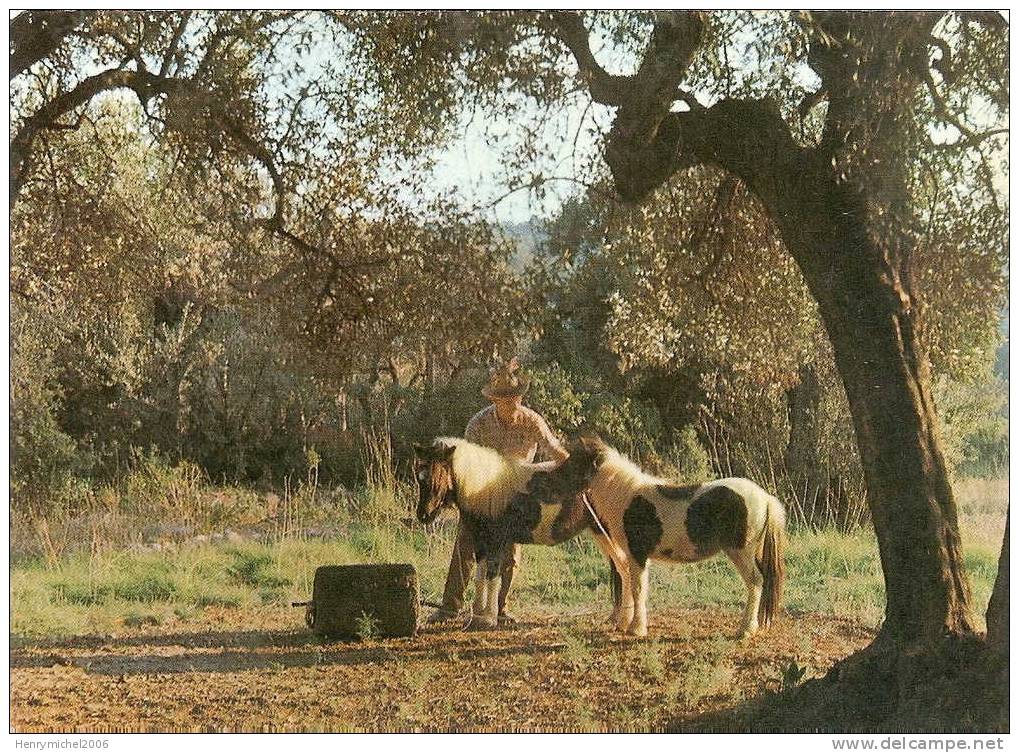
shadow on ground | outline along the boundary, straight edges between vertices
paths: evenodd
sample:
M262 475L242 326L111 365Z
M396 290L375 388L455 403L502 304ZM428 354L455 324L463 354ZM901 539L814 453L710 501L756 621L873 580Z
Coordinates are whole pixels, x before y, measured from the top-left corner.
M414 659L435 660L436 646L418 644L414 638L384 640L365 644L326 640L307 630L269 630L265 631L211 631L199 633L173 633L119 637L87 636L26 644L10 652L11 669L42 668L57 666L78 667L91 674L118 676L183 673L187 672L230 673L304 667L379 664ZM566 647L564 643L539 644L515 641L506 645L486 647L451 647L459 659L470 660L516 655L537 656L555 653ZM423 632L470 636L453 626ZM493 632L493 636L522 632L531 625L523 623L517 627ZM156 652L121 654L118 649L168 649ZM607 645L609 638L599 644Z

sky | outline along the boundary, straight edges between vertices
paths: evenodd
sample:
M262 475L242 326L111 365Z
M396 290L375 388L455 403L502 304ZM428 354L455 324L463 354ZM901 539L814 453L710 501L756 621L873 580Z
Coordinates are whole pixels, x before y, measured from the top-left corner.
M577 184L564 179L547 183L545 201L537 202L531 192L524 190L508 193L508 174L502 160L504 148L512 151L521 131L517 124L491 112L479 111L472 115L463 111L448 143L431 155L436 164L429 183L440 196L456 192L464 203L500 225L525 222L535 215L548 216L556 211L564 199L578 191ZM590 127L597 126L606 132L611 123L609 109L599 105L591 105L587 94L578 94L562 105L556 117L539 137L543 148L539 150L545 156L540 167L543 174L563 178L585 180L591 177L583 167L598 148L598 137L590 132ZM288 50L280 54L279 66L285 68L299 62L308 80L326 74L328 64L342 59L345 53L324 36L313 40L309 50L298 57ZM529 120L539 113L536 104L528 103L523 106L521 119ZM485 135L497 135L497 148L490 145ZM279 96L279 91L270 86L270 96Z
M560 179L546 184L546 199L538 202L530 191L520 190L507 195L507 172L503 165L499 149L489 146L485 138L486 129L509 139L507 143L513 148L512 138L520 132L516 124L489 113L480 113L468 123L464 116L457 135L436 156L436 166L431 183L438 194L456 191L464 201L494 221L503 224L523 223L534 215L546 216L555 211L564 199L580 190L571 180L591 180L591 162L603 167L596 150L600 149L597 135L590 133L591 125L603 134L611 124L611 109L598 105L588 108L589 99L581 94L565 103L560 113L541 136L541 153L548 156L540 171L545 175ZM299 59L307 69L307 76L314 76L323 62L338 57L335 48L327 44L321 44ZM593 45L603 64L611 70L623 72L634 67L634 61L611 57L612 44L596 36ZM1007 197L1008 164L994 164L995 182ZM732 41L737 51L750 40L737 38ZM523 117L536 113L532 104ZM285 55L281 64L289 64Z
M482 211L490 214L489 218L501 224L523 223L533 216L546 216L556 211L564 200L582 189L572 180L587 180L593 177L586 166L592 155L599 155L600 141L589 129L589 125L608 129L608 109L600 106L587 109L583 101L575 100L565 105L561 114L547 131L546 138L552 149L543 166L543 174L560 180L551 180L546 185L547 197L540 202L528 190L519 190L507 195L507 173L501 158L501 150L487 145L484 136L485 126L513 138L513 125L499 118L477 119L437 155L435 177L438 190L453 188L478 203Z

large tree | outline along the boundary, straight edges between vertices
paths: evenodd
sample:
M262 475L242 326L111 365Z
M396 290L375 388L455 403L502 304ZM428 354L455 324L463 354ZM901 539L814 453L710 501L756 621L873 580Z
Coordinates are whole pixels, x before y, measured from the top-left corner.
M802 273L829 338L854 423L886 585L886 616L870 655L867 685L885 687L894 709L910 690L874 680L878 669L903 679L914 676L906 657L937 657L947 650L956 666L966 654L945 646L972 645L976 630L961 549L958 519L936 419L927 349L923 260L941 207L930 195L948 169L963 177L946 202L980 219L962 224L965 250L1002 257L1005 234L1005 201L999 195L1007 136L1007 24L999 13L932 12L716 13L580 13L432 14L422 19L420 31L405 38L391 20L380 20L397 47L414 53L418 36L448 40L430 49L429 66L438 61L477 88L503 92L511 112L514 92L531 94L544 106L526 144L510 157L509 166L519 168L535 155L543 124L556 117L555 105L581 88L603 109L605 159L617 194L627 202L643 202L668 181L694 167L711 166L739 180L758 199ZM460 76L482 57L498 66L498 76ZM539 186L549 178L536 169L520 173L516 186ZM569 84L549 88L556 73ZM945 242L949 257L964 250Z
M429 148L439 141L450 116L444 108L430 108L417 71L401 72L383 44L356 44L352 29L369 35L368 15L285 11L212 12L24 12L11 20L12 121L10 195L16 232L15 286L25 296L49 276L93 296L97 290L77 273L94 267L140 273L146 246L165 249L180 230L216 233L197 253L215 268L216 301L277 308L284 336L298 341L316 367L330 377L393 372L396 363L410 359L439 373L486 359L510 343L523 317L524 292L506 263L512 250L484 221L465 212L456 199L428 190ZM133 136L152 164L140 170L118 155L118 140ZM91 212L111 221L85 226L90 238L82 265L79 236L50 230L77 226ZM170 205L124 207L128 190L165 197ZM140 280L147 287L171 284L151 277Z

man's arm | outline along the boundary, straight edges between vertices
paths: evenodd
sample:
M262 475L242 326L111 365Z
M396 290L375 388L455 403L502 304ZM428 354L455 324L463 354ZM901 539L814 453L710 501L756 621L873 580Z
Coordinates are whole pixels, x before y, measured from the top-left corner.
M464 431L464 438L469 442L476 444L481 444L481 436L479 415L476 415L470 419Z
M551 470L561 465L569 456L568 452L550 428L544 418L535 413L540 436L538 449L547 461L539 464L543 470Z

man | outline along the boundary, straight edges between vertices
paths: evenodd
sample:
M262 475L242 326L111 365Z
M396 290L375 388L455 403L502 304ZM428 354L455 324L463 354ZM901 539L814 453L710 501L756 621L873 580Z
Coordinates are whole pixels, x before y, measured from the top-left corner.
M494 371L482 393L492 404L475 414L468 423L464 436L468 441L494 449L507 456L532 463L539 452L550 468L559 465L567 459L568 453L550 429L542 416L521 403L531 380L520 371L515 357L505 366ZM447 621L458 616L463 605L464 595L475 564L474 542L469 530L460 522L444 591L442 606L427 620L432 623ZM504 551L498 607L500 625L515 622L506 612L506 600L512 581L514 569L520 562L520 544L512 544Z

